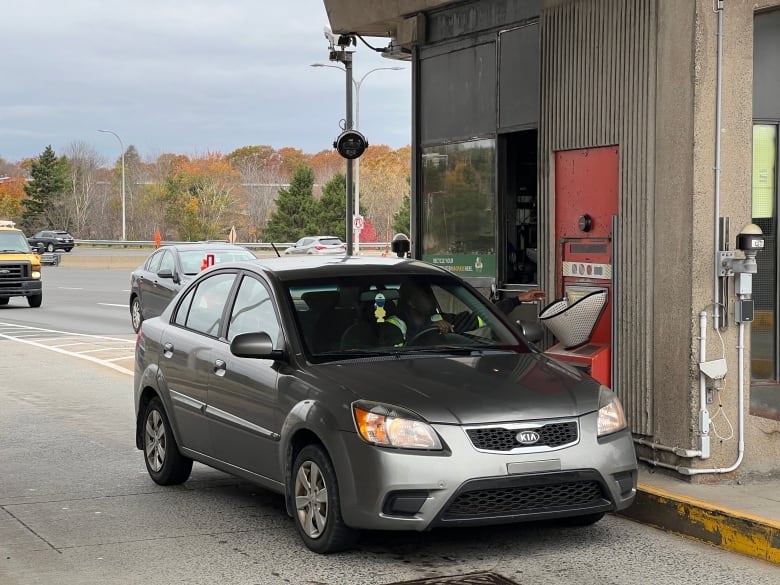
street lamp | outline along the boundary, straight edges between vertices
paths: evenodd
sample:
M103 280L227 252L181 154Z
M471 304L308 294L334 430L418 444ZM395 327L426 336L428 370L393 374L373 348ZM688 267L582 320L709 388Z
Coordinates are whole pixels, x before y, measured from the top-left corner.
M112 134L119 142L121 150L121 191L122 213L122 235L121 240L126 241L126 207L125 184L125 149L121 138L116 132L106 129L98 129L97 131L99 132Z
M355 90L355 130L360 131L359 107L360 101L360 89L363 82L370 73L381 70L403 70L403 67L396 66L392 67L380 67L372 69L367 72L358 80L352 79ZM360 199L360 160L358 157L354 162L355 180L354 207L356 215L360 215L360 209L359 205ZM345 71L345 68L335 65L331 65L320 63L312 63L310 67L329 67ZM356 254L359 252L360 232L356 231L354 235L354 250Z

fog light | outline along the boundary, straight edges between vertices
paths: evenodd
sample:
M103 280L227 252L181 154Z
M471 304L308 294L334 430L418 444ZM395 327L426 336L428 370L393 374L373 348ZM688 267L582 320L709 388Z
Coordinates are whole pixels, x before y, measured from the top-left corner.
M428 498L428 492L422 491L407 491L403 492L395 492L391 493L387 496L382 510L384 514L395 516L412 516L417 513Z

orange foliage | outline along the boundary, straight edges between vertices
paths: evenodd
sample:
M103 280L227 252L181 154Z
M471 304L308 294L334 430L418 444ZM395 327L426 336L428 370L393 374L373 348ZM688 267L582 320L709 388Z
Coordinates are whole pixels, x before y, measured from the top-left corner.
M22 201L25 197L24 188L25 181L21 178L11 178L0 183L0 219L4 219L13 220L18 222L21 218L22 208Z

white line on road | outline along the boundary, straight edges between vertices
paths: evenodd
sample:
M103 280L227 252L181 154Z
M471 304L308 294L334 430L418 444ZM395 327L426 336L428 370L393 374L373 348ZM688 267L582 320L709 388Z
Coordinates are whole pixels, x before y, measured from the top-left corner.
M126 304L105 303L104 303L96 303L99 305L115 307L128 308L128 305Z
M60 347L48 345L17 335L0 333L0 338L56 352L62 354L86 360L96 364L102 365L129 376L133 376L133 371L115 364L112 360L96 358L83 352L76 352L65 350ZM131 354L134 341L129 340L96 335L72 333L29 326L21 326L13 324L0 322L0 330L12 329L27 332L36 332L50 334L62 334L73 339L81 338L91 340L92 344L109 341L124 344L121 349L127 348L128 354ZM86 342L78 342L70 345L84 345ZM126 359L132 356L128 356L119 359Z

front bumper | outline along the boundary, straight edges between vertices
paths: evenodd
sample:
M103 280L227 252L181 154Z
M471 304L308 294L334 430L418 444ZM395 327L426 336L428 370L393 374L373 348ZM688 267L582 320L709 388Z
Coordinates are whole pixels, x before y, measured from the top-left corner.
M0 297L33 296L42 294L42 280L13 281L6 281L0 280Z
M628 429L599 440L595 436L595 412L580 419L578 443L561 449L533 450L523 453L488 453L475 450L462 426L433 425L447 447L441 453L379 448L366 443L353 433L344 433L345 457L334 457L342 503L342 514L346 523L354 528L392 530L426 530L439 526L484 525L561 518L620 510L630 506L636 494L637 466L632 438ZM593 433L582 430L592 428Z

